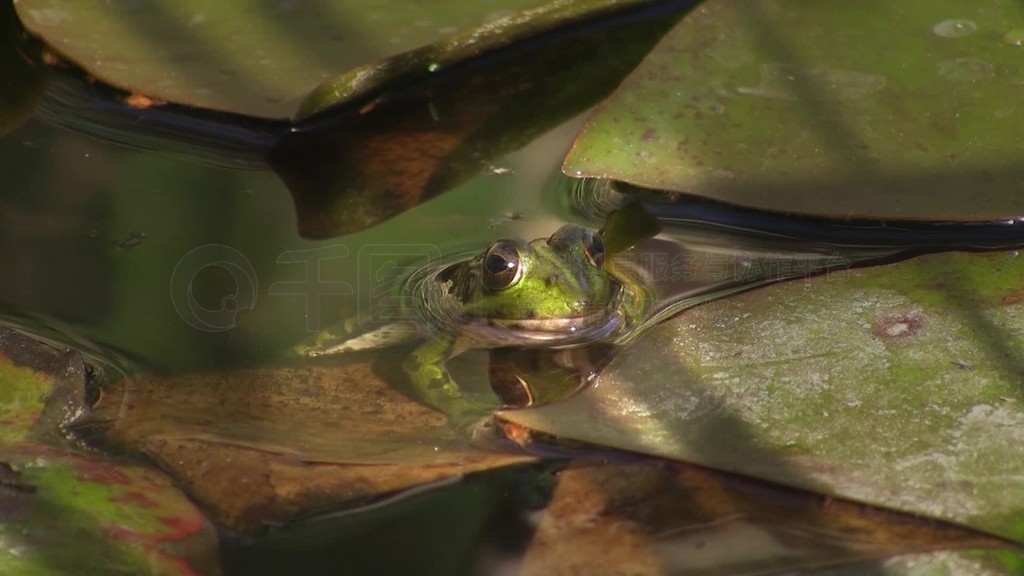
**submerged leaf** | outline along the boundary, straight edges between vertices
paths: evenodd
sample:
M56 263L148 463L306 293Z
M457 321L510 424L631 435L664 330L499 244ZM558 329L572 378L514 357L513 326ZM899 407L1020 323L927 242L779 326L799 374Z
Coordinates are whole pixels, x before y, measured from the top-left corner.
M138 377L107 386L100 401L74 427L91 441L146 455L176 478L188 493L204 504L218 522L238 531L255 531L270 523L279 523L321 512L359 505L371 499L423 484L450 479L471 472L534 460L524 454L485 452L471 447L469 438L447 424L445 417L394 389L378 377L367 362L351 362L343 365L253 369L166 377ZM243 492L235 488L241 483L249 487Z
M698 468L643 460L631 463L604 463L577 462L559 474L557 486L524 559L525 574L664 574L704 576L798 571L802 574L818 574L839 566L854 566L856 574L887 574L878 558L937 550L1014 548L1011 543L956 526L772 486Z

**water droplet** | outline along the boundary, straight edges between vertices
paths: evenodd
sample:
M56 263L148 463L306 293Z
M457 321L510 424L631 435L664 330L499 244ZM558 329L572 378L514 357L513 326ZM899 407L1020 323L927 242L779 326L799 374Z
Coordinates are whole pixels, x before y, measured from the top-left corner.
M932 30L935 35L946 38L953 38L966 36L971 34L977 30L976 24L972 21L964 19L951 19L937 23Z
M1015 46L1024 46L1024 29L1013 29L1004 33L1001 39L1004 44Z

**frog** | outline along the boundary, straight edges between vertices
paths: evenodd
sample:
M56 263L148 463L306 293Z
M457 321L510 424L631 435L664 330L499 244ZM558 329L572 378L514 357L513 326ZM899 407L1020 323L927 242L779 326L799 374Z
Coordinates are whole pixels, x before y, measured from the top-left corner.
M630 268L614 264L607 254L601 232L568 223L549 236L530 240L503 238L495 240L477 255L437 268L425 267L408 279L404 288L424 324L420 342L403 361L402 370L421 401L447 415L458 426L474 422L495 408L470 401L448 371L447 361L471 349L524 348L558 349L580 347L597 342L613 342L630 333L644 318L651 296ZM308 357L354 349L351 344L331 345L331 334L318 336L315 346L305 346L299 351Z

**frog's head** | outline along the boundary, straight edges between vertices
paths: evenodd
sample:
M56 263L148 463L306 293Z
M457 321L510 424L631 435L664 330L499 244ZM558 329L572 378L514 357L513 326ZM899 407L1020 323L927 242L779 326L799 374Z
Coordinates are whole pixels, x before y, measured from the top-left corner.
M621 283L604 268L604 245L599 233L573 225L565 225L549 237L528 242L520 240L504 239L493 242L484 253L465 263L451 267L440 279L450 281L449 294L461 304L461 316L464 329L485 331L502 330L510 343L520 340L550 343L598 337L605 331L612 329L618 315L617 304L621 291Z

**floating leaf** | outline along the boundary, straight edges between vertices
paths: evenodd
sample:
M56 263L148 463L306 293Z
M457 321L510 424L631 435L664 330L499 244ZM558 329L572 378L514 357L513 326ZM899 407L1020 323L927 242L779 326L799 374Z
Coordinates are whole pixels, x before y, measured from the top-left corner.
M323 112L329 108L355 102L398 84L425 80L452 66L463 66L480 56L529 40L535 43L549 43L551 39L544 36L556 33L571 37L570 26L599 23L606 27L608 22L624 16L636 19L636 8L643 9L660 3L649 0L610 0L598 1L564 0L544 4L533 9L510 13L476 28L376 64L370 64L342 74L325 82L314 90L300 108L296 118L300 120ZM552 54L565 69L574 69L573 65ZM690 2L678 2L678 8L687 6ZM648 39L655 40L660 35L655 33ZM625 44L627 51L634 48L629 44ZM668 11L660 8L654 14Z
M734 1L706 2L674 28L588 122L565 162L564 171L568 175L606 177L653 189L696 194L736 204L782 212L847 217L977 220L1017 217L1021 212L1024 115L1018 114L1019 71L1024 49L1004 36L1024 24L1020 2L997 0L967 4L953 0L911 0L895 4L877 1L840 4L786 0Z
M52 391L64 379L78 379L78 390L84 388L81 356L45 345L5 328L0 328L0 477L0 572L7 574L136 574L149 571L186 576L198 570L213 574L219 573L216 535L204 516L167 478L154 469L77 453L42 443L56 432L47 413L62 415L67 406Z
M460 30L475 26L503 11L538 5L538 0L507 0L498 5L452 1L432 4L428 13L418 1L382 2L359 0L323 3L282 3L274 1L211 4L197 0L166 2L107 2L95 0L69 3L58 0L18 0L14 3L25 26L62 54L105 83L162 100L198 107L272 118L291 117L299 101L323 79L366 62L409 50Z
M539 431L598 444L683 460L918 514L948 519L1010 538L1023 541L1024 461L1024 410L1020 374L1024 371L1021 297L1024 262L1013 252L985 254L948 253L923 257L897 264L778 284L696 307L657 327L624 351L588 391L540 408L503 413L505 419Z
M374 64L355 76L375 79L373 87L324 88L330 96L316 95L313 110L320 111L326 98L334 108L301 123L270 153L271 164L291 190L297 209L301 235L320 239L355 232L387 219L457 185L503 155L521 147L548 130L592 105L608 94L677 19L688 2L679 2L673 11L638 10L611 12L607 21L591 19L570 27L569 23L593 12L579 9L586 3L570 2L538 15L562 14L557 21L564 29L549 37L479 57L472 35L460 39L459 49L433 48ZM544 22L525 21L514 32L516 38Z

